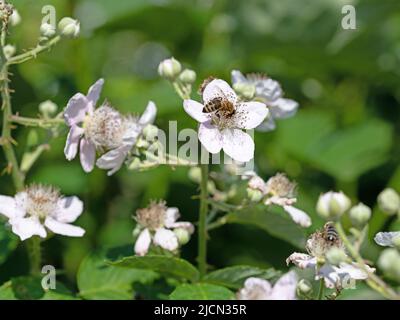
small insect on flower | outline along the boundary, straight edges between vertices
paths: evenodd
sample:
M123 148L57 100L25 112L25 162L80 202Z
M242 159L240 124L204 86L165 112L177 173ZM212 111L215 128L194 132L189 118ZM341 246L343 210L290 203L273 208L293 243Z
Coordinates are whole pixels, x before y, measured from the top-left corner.
M336 229L333 222L327 222L324 226L323 235L324 239L328 242L333 243L331 244L337 245L341 243L340 238Z
M235 108L233 104L227 99L223 97L216 97L204 105L203 112L204 113L214 113L219 117L223 116L224 117L230 117L234 114L235 110Z

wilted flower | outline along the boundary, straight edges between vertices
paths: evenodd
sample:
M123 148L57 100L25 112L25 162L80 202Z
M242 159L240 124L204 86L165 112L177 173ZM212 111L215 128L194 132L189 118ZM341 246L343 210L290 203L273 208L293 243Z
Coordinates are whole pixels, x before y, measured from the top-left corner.
M284 275L276 282L274 286L271 285L270 282L264 279L252 277L247 279L244 284L244 288L240 289L237 294L237 299L240 300L296 300L297 275L294 271L290 271Z
M276 81L264 75L256 74L251 74L244 76L240 71L234 70L232 72L232 81L234 89L238 88L244 90L244 97L249 100L258 100L266 104L270 112L267 118L261 125L257 127L257 130L262 131L270 131L275 129L275 119L286 119L296 114L299 104L293 100L283 98L284 93L279 83ZM252 96L249 96L248 92L254 92Z
M318 280L322 278L324 279L325 286L329 288L345 289L352 285L353 280L363 280L368 278L368 274L355 263L351 262L340 262L336 265L333 264L327 261L327 253L334 253L336 249L336 259L339 248L343 253L344 248L342 242L338 236L331 235L328 231L332 230L330 222L325 225L324 230L318 231L311 235L307 241L306 248L309 254L295 252L288 257L286 261L287 264L292 263L302 269L310 268L315 270L315 279ZM370 274L376 270L365 264L365 267Z
M200 123L198 135L200 141L207 151L214 154L218 153L222 150L233 159L242 162L249 162L254 156L255 145L250 135L242 131L242 129L253 129L261 123L269 113L264 103L256 102L239 102L236 94L228 84L224 80L216 79L210 82L205 88L203 94L203 104L192 100L184 100L184 109L188 114ZM215 105L224 104L225 108L219 111L206 113L204 110L205 106Z
M81 214L83 210L83 203L76 196L66 197L61 196L57 189L49 186L35 185L31 185L24 190L18 193L14 197L6 196L0 196L0 213L9 219L8 221L11 226L14 233L20 237L23 241L35 235L45 238L47 234L45 227L51 231L57 234L74 237L80 237L84 235L85 231L81 228L70 224L76 220Z
M164 249L170 251L175 251L183 241L182 234L182 230L186 230L190 236L194 231L194 226L189 222L177 222L180 215L178 208L168 208L164 201L150 203L149 207L138 210L135 218L138 224L139 235L135 244L135 253L141 256L146 255L150 247L151 243Z
M320 195L319 199L317 203L317 207L316 209L319 215L324 218L328 220L335 220L341 217L351 206L351 202L349 198L342 192L335 192L331 191L324 194Z
M397 247L400 248L400 231L396 231L398 232L380 232L376 234L374 239L377 244L383 246Z

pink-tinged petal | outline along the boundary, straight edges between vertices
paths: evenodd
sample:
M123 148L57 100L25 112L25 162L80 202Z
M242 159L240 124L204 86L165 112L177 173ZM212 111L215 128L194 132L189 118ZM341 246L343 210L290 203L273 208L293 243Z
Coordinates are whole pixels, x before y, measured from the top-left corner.
M188 222L176 222L170 226L172 227L170 228L177 229L179 228L184 229L191 234L195 233L194 232L194 225L192 223Z
M125 148L125 146L124 146L112 150L106 153L99 158L96 163L97 167L101 169L108 170L107 175L110 176L112 175L120 169L124 162L130 148Z
M198 137L200 141L204 147L207 151L213 154L220 152L222 148L223 144L223 139L221 133L218 128L214 126L209 122L206 122L199 125Z
M166 210L165 219L164 223L167 228L171 228L180 216L179 211L179 209L175 207L171 207Z
M166 250L171 251L173 251L177 249L179 245L177 237L173 231L162 228L161 228L156 231L154 238L154 244L159 246Z
M9 219L13 218L15 217L17 212L16 203L14 197L0 195L0 213Z
M46 230L40 222L38 218L34 217L30 217L28 218L22 218L10 219L9 222L12 227L12 229L13 233L14 233L20 237L21 241L23 241L35 235L37 235L43 238L47 236Z
M244 284L244 288L239 291L237 296L238 300L268 300L272 290L271 284L266 280L258 278L252 277L246 280Z
M291 263L295 264L297 266L302 269L309 268L315 268L317 262L315 257L313 257L307 254L294 252L296 253L291 254L286 260L287 266Z
M72 197L67 197L63 198L58 201L58 211L56 217L59 222L65 223L69 223L73 222L82 214L83 210L83 203L79 198L75 196L70 196Z
M233 159L237 161L243 162L247 162L254 158L255 145L253 140L250 135L238 129L226 129L222 132L223 140L223 149L225 153Z
M66 143L64 150L64 152L66 159L70 161L75 158L78 150L78 147L81 136L83 134L84 130L81 128L77 126L73 125L70 130L67 138Z
M86 139L82 139L80 145L80 160L83 170L88 173L92 171L94 167L96 155L96 151L95 146L93 143Z
M299 106L299 105L296 101L288 99L282 98L277 99L277 100L270 104L270 110L273 118L278 119L285 119L291 117L295 115Z
M12 218L22 218L26 216L27 196L27 195L26 191L21 191L16 194L14 198L15 200L16 207L15 216Z
M220 79L216 79L212 81L205 87L203 94L203 100L205 104L209 102L215 98L220 97L226 98L228 100L233 104L236 105L237 101L237 96L233 89L230 86L226 81Z
M269 112L268 108L264 103L258 102L244 102L237 105L233 120L237 124L237 128L244 129L253 129L259 126L266 118Z
M95 84L90 87L88 92L87 99L90 103L88 112L92 113L100 96L104 84L104 80L103 79L99 79Z
M296 274L294 271L290 271L282 276L275 284L272 290L272 292L270 296L270 300L296 300L296 293L297 283L298 279Z
M303 211L299 209L292 206L283 206L284 210L290 215L294 222L298 224L303 227L307 228L307 227L311 226L312 222L310 217Z
M56 234L73 237L81 237L85 234L85 230L81 228L67 223L63 223L56 220L50 217L47 217L45 221L45 226L54 233Z
M140 116L139 122L142 126L146 126L146 125L154 123L157 113L157 108L154 102L150 100L144 112L141 117Z
M210 115L206 113L203 113L203 104L193 100L184 100L183 105L184 109L192 118L201 123L203 123L210 120Z
M84 121L86 115L89 111L90 103L86 97L83 94L79 93L75 95L70 99L64 112L64 118L66 122L69 126L76 125Z
M144 229L140 234L136 241L134 250L136 254L137 255L142 256L146 255L149 249L151 242L151 237L150 233L148 229Z

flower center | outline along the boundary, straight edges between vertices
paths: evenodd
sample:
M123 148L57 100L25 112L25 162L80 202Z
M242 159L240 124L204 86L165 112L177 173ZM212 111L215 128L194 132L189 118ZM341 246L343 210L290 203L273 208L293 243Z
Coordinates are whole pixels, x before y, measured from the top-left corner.
M167 208L165 202L162 201L158 202L152 202L149 207L137 210L136 217L137 222L143 227L148 229L153 230L164 227L165 223L166 214Z
M122 142L124 128L123 123L122 117L118 111L107 105L103 105L94 111L92 115L86 117L84 121L83 127L85 131L85 137L91 141L95 145L97 149L112 149L118 147Z
M54 188L49 186L35 185L31 185L25 190L27 195L26 202L26 211L29 216L34 217L38 217L41 221L50 215L54 213L57 209L57 204L60 197L59 191Z
M295 197L296 189L296 184L291 182L290 181L284 174L278 173L278 174L268 180L266 185L267 193L272 195L275 196L287 198L293 198Z

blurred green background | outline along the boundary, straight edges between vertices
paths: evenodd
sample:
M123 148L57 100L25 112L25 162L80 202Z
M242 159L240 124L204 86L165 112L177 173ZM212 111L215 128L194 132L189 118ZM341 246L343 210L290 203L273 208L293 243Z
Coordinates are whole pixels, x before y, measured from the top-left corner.
M195 128L196 123L183 112L182 104L168 83L157 76L157 66L162 59L173 56L198 73L199 80L213 74L230 82L230 70L237 69L247 72L263 72L282 83L287 98L298 100L301 107L296 117L278 123L276 132L256 134L256 165L259 173L264 179L282 170L299 184L299 206L312 216L314 223L308 233L324 224L315 214L314 206L320 193L332 189L345 191L354 200L375 207L376 197L385 186L391 185L400 190L400 111L400 3L396 0L343 1L339 0L251 0L146 0L17 0L11 1L21 13L22 23L11 30L10 43L15 44L19 51L37 45L42 5L53 4L57 11L57 21L66 15L80 19L82 31L79 39L63 41L50 52L13 69L13 110L25 116L37 116L39 102L50 99L63 108L70 97L77 92L86 92L89 86L102 76L106 81L102 97L123 112L142 113L148 100L156 101L159 112L156 124L167 130L169 120L178 120L179 128ZM187 170L162 167L143 173L129 172L124 168L111 178L97 168L92 174L84 174L78 161L67 162L62 154L67 132L51 142L51 148L32 169L27 181L55 184L65 194L78 195L85 203L85 212L77 222L88 231L83 239L55 237L45 243L45 262L64 270L63 276L74 289L77 269L83 257L94 249L132 243L134 221L130 218L138 207L146 206L150 199L165 198L170 206L178 206L185 220L196 221L198 203L190 198L198 192L196 185L187 178ZM285 258L294 251L302 250L253 226L229 225L210 233L209 262L214 268L243 263L285 269ZM0 283L27 270L24 248L19 246L0 267ZM379 229L399 229L400 225L375 208L370 231L371 236ZM341 29L341 9L344 4L356 5L357 30ZM13 132L21 156L26 145L27 130L19 128ZM3 175L0 179L0 194L12 195L14 191L10 178ZM195 236L181 254L194 263L197 250ZM375 245L369 244L364 248L367 258L375 259L378 252ZM350 291L350 296L363 295L360 291ZM0 165L5 168L5 159L1 154Z

